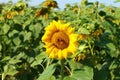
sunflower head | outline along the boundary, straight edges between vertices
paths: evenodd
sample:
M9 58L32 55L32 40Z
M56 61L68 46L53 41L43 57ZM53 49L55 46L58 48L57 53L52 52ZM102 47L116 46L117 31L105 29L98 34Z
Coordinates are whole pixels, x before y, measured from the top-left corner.
M56 1L52 0L47 0L42 4L45 6L49 8L58 8L58 5Z
M72 54L70 53L74 54L76 52L78 43L77 42L77 34L74 33L74 28L70 27L70 24L69 23L63 24L59 21L54 21L49 24L51 25L48 25L45 29L45 33L42 38L42 40L45 44L46 52L50 58L63 59L68 57L68 55Z
M35 15L36 16L34 17L45 16L49 13L49 9L47 8L42 8L37 10L36 10Z

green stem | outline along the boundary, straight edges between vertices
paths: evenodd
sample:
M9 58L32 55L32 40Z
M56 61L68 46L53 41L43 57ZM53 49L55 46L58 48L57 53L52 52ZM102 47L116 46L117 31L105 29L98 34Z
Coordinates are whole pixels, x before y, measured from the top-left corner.
M91 44L89 40L88 42L89 48L92 55L94 54L92 45Z
M61 68L61 73L60 71L61 77L61 79L59 80L63 80L64 76L64 61L62 60L60 60Z

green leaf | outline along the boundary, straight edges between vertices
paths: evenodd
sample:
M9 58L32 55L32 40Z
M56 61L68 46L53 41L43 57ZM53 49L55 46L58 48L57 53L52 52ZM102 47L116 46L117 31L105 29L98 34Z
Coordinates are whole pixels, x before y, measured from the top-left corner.
M19 24L23 24L24 22L23 17L19 16L18 16L13 19L14 23Z
M100 70L101 70L101 69L103 66L103 64L99 64L99 62L96 66L97 69Z
M4 34L8 33L8 32L10 28L10 26L6 24L3 24L5 25L1 28L3 28L3 32Z
M46 80L50 78L54 72L55 70L55 64L51 64L51 65L47 67L44 71L39 77L37 80Z
M76 79L69 76L68 76L63 79L64 80L76 80Z
M24 41L32 39L31 38L31 34L32 36L31 32L25 32L24 37Z
M28 28L34 33L32 34L36 37L35 38L39 37L39 33L41 32L42 28L41 24L39 23L34 24L36 25L32 25Z
M116 51L116 48L114 44L113 43L109 43L105 45L108 47L108 48L110 52L108 52L111 57L117 57L118 55Z
M72 77L76 79L77 80L92 80L93 78L93 69L91 67L85 66L83 69L75 70L72 75Z
M33 67L39 64L42 64L40 63L44 60L42 59L46 57L46 53L44 52L40 53L40 54L36 56L35 61L30 65Z
M14 37L15 33L16 34L20 32L16 30L11 30L13 31L9 32L8 36L10 37Z
M55 76L51 76L49 79L46 80L56 80Z
M21 62L21 60L13 58L11 59L10 59L8 63L11 64L15 64Z
M10 60L11 57L9 56L7 56L1 60L2 62Z
M14 37L13 41L16 46L20 45L21 41L19 38L19 37L15 38Z
M34 19L30 19L26 21L25 22L23 25L25 27L29 25L33 20Z
M24 57L25 55L25 53L23 52L21 52L13 58L18 59L19 59Z
M79 28L79 32L82 34L90 34L89 30L88 30L85 28L81 28L83 27Z
M14 65L8 65L4 66L4 73L7 75L11 75L11 76L15 75L18 71L16 70Z
M108 43L107 46L110 50L115 51L116 49L115 50L115 45L112 43Z
M83 65L79 63L71 60L72 61L69 61L70 68L73 70L80 69L82 66Z
M114 60L109 67L110 70L115 69L116 69L118 65L116 61Z
M81 53L83 51L87 48L89 47L84 44L83 45L81 44L78 48Z

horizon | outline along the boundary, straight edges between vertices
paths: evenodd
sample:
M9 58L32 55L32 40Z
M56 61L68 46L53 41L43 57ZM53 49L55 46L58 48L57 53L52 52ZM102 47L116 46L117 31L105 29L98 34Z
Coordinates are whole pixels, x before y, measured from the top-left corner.
M66 4L68 3L72 5L76 3L78 4L82 1L80 0L65 0L67 1L59 0L54 0L57 1L58 5L60 9L64 9ZM111 6L120 7L120 2L116 3L115 4L115 0L110 0L109 2L106 0L99 0L101 1L97 0L88 0L88 2L92 2L99 1L97 2L102 3L106 5L107 6ZM46 0L31 0L27 3L31 6L36 6L40 4ZM0 0L0 3L6 3L11 0ZM18 0L12 0L13 4L14 3L18 2Z

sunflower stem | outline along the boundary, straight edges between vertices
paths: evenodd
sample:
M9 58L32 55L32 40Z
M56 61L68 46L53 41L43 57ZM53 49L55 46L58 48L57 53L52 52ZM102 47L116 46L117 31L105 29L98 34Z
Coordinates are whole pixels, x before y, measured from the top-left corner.
M63 80L64 76L64 60L60 60L61 68L61 73L60 71L61 77L61 79L59 80Z

